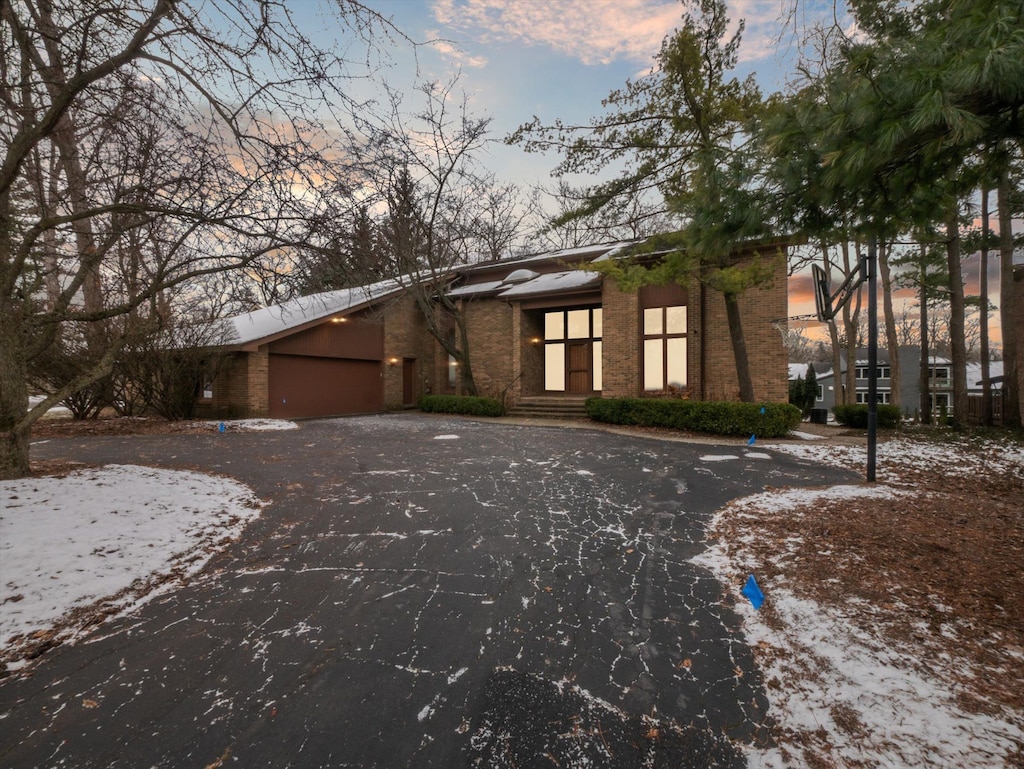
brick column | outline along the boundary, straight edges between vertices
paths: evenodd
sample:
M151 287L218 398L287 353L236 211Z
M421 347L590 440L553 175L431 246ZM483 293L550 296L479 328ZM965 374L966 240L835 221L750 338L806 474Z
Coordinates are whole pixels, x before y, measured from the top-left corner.
M248 358L246 411L249 417L266 417L269 413L269 352L267 346L263 346L256 352L249 353Z
M610 278L604 278L602 294L603 322L602 359L603 378L601 394L605 397L633 397L640 394L639 322L638 295L634 292L623 292Z

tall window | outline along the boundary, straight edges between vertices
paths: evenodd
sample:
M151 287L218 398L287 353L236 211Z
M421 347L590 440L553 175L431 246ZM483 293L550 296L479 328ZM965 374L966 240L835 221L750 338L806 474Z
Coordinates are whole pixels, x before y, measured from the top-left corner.
M561 310L546 312L544 317L545 337L545 391L600 391L602 387L602 308L587 308L585 309Z
M648 391L662 390L671 387L683 388L687 385L687 306L648 307L643 310L643 377L644 389Z

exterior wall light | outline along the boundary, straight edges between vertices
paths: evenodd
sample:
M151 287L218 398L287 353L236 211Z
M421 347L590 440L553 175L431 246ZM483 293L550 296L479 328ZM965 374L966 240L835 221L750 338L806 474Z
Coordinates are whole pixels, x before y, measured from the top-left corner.
M393 366L398 364L399 361L397 357L390 357L388 361L389 365Z

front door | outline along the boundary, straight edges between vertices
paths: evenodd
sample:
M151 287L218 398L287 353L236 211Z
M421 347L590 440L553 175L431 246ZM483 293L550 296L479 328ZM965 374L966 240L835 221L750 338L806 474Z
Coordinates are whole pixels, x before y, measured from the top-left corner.
M573 393L585 393L593 391L591 368L591 342L571 342L567 344L566 357L566 391Z
M407 359L403 359L403 405L408 406L412 406L416 404L416 363L415 359Z

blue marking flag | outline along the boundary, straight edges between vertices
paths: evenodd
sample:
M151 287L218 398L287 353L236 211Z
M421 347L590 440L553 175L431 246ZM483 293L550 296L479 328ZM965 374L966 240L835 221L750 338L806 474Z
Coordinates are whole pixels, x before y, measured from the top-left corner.
M763 405L760 409L760 414L765 414L765 410L766 411L764 406Z
M759 610L764 603L765 597L758 585L754 576L751 574L741 591L742 594L749 599L754 609Z
M220 422L218 426L218 430L220 433L224 433L226 429L225 424L224 422Z
M752 434L748 441L748 446L751 446L755 444L756 438L756 434Z

